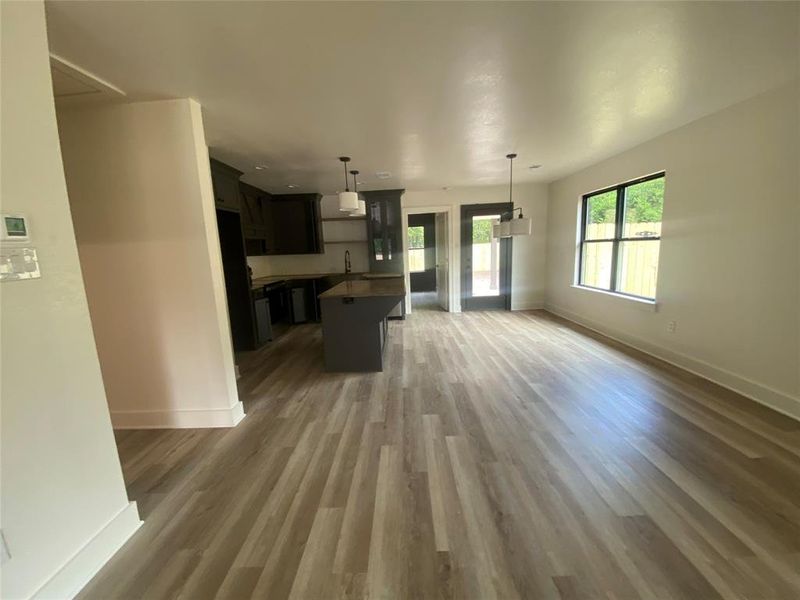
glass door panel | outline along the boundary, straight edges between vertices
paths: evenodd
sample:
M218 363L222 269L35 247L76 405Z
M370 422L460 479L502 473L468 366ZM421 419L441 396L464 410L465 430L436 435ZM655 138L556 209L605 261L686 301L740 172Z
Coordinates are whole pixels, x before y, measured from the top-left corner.
M481 215L472 217L472 296L500 296L499 284L500 270L499 266L500 250L499 239L492 237L492 225L500 221L501 215Z
M461 286L462 310L509 310L511 301L511 251L512 243L510 238L494 239L492 235L492 225L511 213L513 205L509 203L493 203L487 204L461 205Z

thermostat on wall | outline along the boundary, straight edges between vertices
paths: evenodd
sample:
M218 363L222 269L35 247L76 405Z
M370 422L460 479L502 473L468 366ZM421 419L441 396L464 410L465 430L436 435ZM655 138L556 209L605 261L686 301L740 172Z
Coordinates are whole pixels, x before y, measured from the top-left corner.
M13 241L26 242L30 240L28 225L26 217L18 214L3 214L0 226L0 241Z

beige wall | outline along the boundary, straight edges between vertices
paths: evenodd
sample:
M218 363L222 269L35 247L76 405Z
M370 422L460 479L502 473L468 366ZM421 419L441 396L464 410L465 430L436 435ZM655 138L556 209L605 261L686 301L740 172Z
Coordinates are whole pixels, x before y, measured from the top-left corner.
M0 3L2 95L0 196L3 212L18 212L28 216L32 238L30 245L37 248L42 278L0 283L1 409L1 526L12 557L2 568L1 598L8 599L30 598L38 589L40 597L68 597L75 593L140 524L134 503L128 503L111 427L78 258L60 156L49 69L43 3L38 2Z
M800 192L798 181L800 122L798 116L798 88L794 86L767 93L702 119L550 185L546 308L641 348L793 415L800 416ZM666 188L656 309L630 300L573 288L578 206L583 193L661 170L666 170ZM677 322L674 334L666 330L669 321Z
M206 427L235 425L243 415L237 392L208 157L199 104L189 99L76 108L59 108L58 115L67 184L93 325L114 427Z
M512 262L512 310L522 310L542 307L544 301L546 248L547 202L547 186L543 184L514 184L514 206L522 208L525 216L532 218L532 235L513 237ZM403 209L450 206L453 217L451 224L451 255L450 266L453 271L453 286L456 291L460 290L460 244L460 206L466 204L508 202L508 185L495 186L470 187L421 192L407 191L402 198ZM461 310L458 301L461 294L455 293L455 310Z

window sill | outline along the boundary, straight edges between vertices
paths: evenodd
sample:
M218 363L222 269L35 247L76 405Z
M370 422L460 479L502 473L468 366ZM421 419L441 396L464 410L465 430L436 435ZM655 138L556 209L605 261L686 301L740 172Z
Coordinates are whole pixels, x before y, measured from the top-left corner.
M627 295L604 290L592 288L576 284L572 284L571 287L578 290L585 292L595 293L620 299L632 302L646 310L650 310L654 312L658 312L658 305L656 301Z

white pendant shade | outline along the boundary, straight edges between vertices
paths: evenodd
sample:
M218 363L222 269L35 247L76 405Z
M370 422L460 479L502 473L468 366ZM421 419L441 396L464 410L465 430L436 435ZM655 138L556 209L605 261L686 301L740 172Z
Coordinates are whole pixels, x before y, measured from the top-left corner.
M345 191L347 192L340 192L338 196L339 204L339 210L345 212L359 211L359 201L358 194L355 192Z
M366 204L364 199L358 199L358 209L350 213L350 215L355 217L366 216Z
M503 221L498 223L494 223L492 226L492 238L503 238L510 237L511 233L509 221Z
M514 236L521 235L530 235L532 230L532 223L531 218L521 217L519 218L515 218L508 222L510 225L510 235Z

